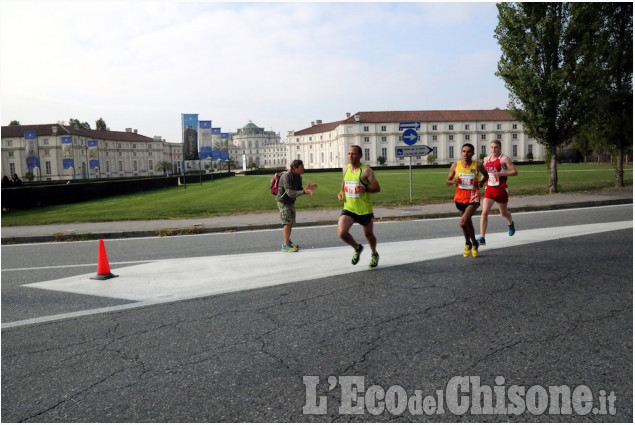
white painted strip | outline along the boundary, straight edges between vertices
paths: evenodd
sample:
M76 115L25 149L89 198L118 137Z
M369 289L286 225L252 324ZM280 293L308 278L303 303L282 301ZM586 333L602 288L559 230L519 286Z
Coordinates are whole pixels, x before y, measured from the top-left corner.
M346 246L331 248L309 249L294 253L272 252L163 260L110 270L119 277L103 281L90 280L94 273L49 281L23 285L27 287L130 300L130 304L7 323L2 324L2 329L30 324L170 302L250 289L323 278L364 271L371 272L367 267L370 257L370 248L366 245L360 263L354 267L350 263L352 249ZM464 237L453 237L399 242L379 243L380 267L388 267L454 256L462 256ZM558 239L633 228L633 221L624 221L518 231L512 238L505 233L487 234L488 245L480 249L482 257L487 255L487 250L521 245ZM479 261L470 257L464 261Z

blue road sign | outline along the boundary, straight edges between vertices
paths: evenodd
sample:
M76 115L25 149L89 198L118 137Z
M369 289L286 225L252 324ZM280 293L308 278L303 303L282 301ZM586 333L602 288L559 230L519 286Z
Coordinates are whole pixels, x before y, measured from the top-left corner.
M408 145L413 145L417 142L418 138L418 135L415 129L406 129L403 133L402 137L404 142Z
M410 129L420 129L420 122L401 122L399 125L399 130Z

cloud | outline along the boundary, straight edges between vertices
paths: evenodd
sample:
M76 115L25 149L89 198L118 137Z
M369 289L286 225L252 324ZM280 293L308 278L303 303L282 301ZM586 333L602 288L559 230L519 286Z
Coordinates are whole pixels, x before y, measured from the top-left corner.
M3 125L14 118L24 123L42 123L75 118L92 123L101 116L113 130L136 127L142 135L160 135L172 142L180 141L180 113L199 113L201 119L211 119L226 131L234 131L251 119L258 125L282 133L308 127L313 120L335 121L359 110L437 109L466 104L478 105L483 98L482 108L503 107L507 97L494 106L490 95L504 87L493 75L499 50L491 37L497 14L494 3L309 3L127 2L4 1L2 10L0 46Z

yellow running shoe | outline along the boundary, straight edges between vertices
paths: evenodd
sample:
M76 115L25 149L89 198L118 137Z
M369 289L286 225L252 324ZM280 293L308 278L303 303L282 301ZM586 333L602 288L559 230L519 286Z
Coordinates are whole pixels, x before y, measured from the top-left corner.
M472 246L468 244L466 244L464 250L463 256L466 258L470 255L470 252L472 248Z
M478 256L478 252L479 244L477 241L473 246L471 250L473 258Z

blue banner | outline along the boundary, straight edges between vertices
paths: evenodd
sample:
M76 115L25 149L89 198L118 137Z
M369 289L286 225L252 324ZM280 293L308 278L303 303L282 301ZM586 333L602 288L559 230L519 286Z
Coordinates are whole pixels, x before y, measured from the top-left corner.
M89 166L90 169L96 169L100 168L99 164L98 147L98 142L95 140L88 140L87 143L88 152Z
M221 134L221 128L212 128L212 134Z
M221 139L228 139L229 137L229 133L221 133Z
M199 121L199 128L202 129L210 129L212 124L212 121Z
M74 168L74 160L72 140L72 136L61 136L62 154L63 169L69 169Z
M182 114L183 145L183 160L186 161L199 159L198 154L198 114Z
M24 133L24 137L26 141L26 159L27 168L30 172L35 168L40 168L40 164L38 155L37 142L37 137L35 131L28 131Z

